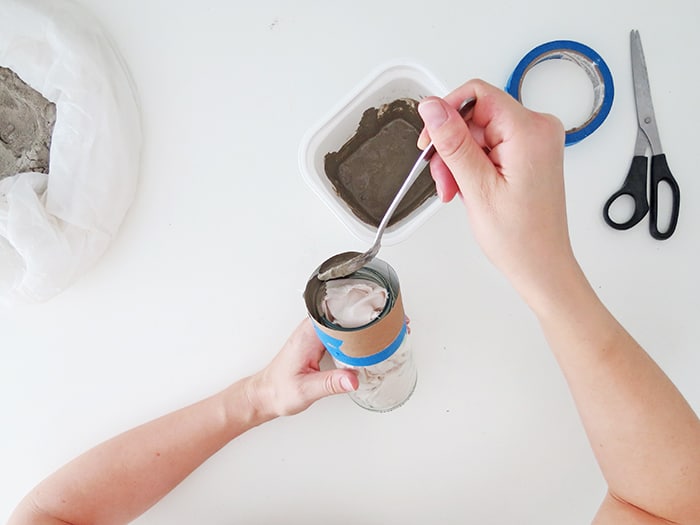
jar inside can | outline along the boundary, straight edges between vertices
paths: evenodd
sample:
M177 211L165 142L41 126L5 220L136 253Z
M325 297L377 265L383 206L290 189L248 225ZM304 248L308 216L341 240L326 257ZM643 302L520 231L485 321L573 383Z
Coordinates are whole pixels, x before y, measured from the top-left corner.
M356 370L359 380L359 388L348 395L361 407L376 411L389 411L403 404L411 395L416 385L417 373L410 342L406 318L403 308L398 279L395 272L386 262L376 259L347 278L324 282L317 279L318 269L309 280L304 295L307 308L319 336L337 366ZM347 291L347 302L343 302L343 294ZM333 293L333 300L329 302L329 292Z

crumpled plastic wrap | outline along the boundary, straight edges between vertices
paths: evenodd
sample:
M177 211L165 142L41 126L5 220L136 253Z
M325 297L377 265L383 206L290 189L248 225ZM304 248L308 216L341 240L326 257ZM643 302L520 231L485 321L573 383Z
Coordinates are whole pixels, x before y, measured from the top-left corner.
M0 180L0 302L10 303L43 301L62 291L101 257L117 233L136 191L140 161L141 135L140 111L136 92L125 64L96 19L71 0L1 0L0 5L0 66L10 69L27 84L56 105L56 118L50 152L49 173L27 172Z
M345 328L357 328L367 325L379 316L384 309L387 299L387 290L376 283L362 279L339 279L326 282L326 294L321 306L326 319Z

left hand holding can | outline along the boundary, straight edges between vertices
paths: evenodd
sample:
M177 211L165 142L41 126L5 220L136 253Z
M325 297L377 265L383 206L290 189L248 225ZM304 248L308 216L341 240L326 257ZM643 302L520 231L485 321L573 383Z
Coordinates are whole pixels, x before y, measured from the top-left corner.
M337 369L325 371L320 370L320 363L325 351L312 326L310 320L306 319L296 329L269 365L249 379L247 387L247 392L249 400L264 419L272 419L279 416L293 415L302 412L318 400L333 394L345 393L356 390L358 386L358 379L354 371Z

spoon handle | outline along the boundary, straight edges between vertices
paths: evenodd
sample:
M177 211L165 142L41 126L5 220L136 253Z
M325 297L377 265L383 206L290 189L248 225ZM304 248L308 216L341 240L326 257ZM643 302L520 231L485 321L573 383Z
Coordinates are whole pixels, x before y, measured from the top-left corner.
M431 141L428 146L423 150L391 203L378 227L375 237L372 251L376 254L379 250L381 237L396 209L410 188L428 164L430 159L435 152L435 147ZM471 98L464 101L458 110L459 114L464 118L476 103L476 98Z

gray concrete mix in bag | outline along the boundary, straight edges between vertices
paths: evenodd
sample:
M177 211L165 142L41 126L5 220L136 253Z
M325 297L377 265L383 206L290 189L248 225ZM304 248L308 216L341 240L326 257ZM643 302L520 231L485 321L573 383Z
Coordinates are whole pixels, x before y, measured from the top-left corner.
M28 171L48 174L52 135L56 119L56 106L24 82L21 78L8 68L0 67L0 179Z

